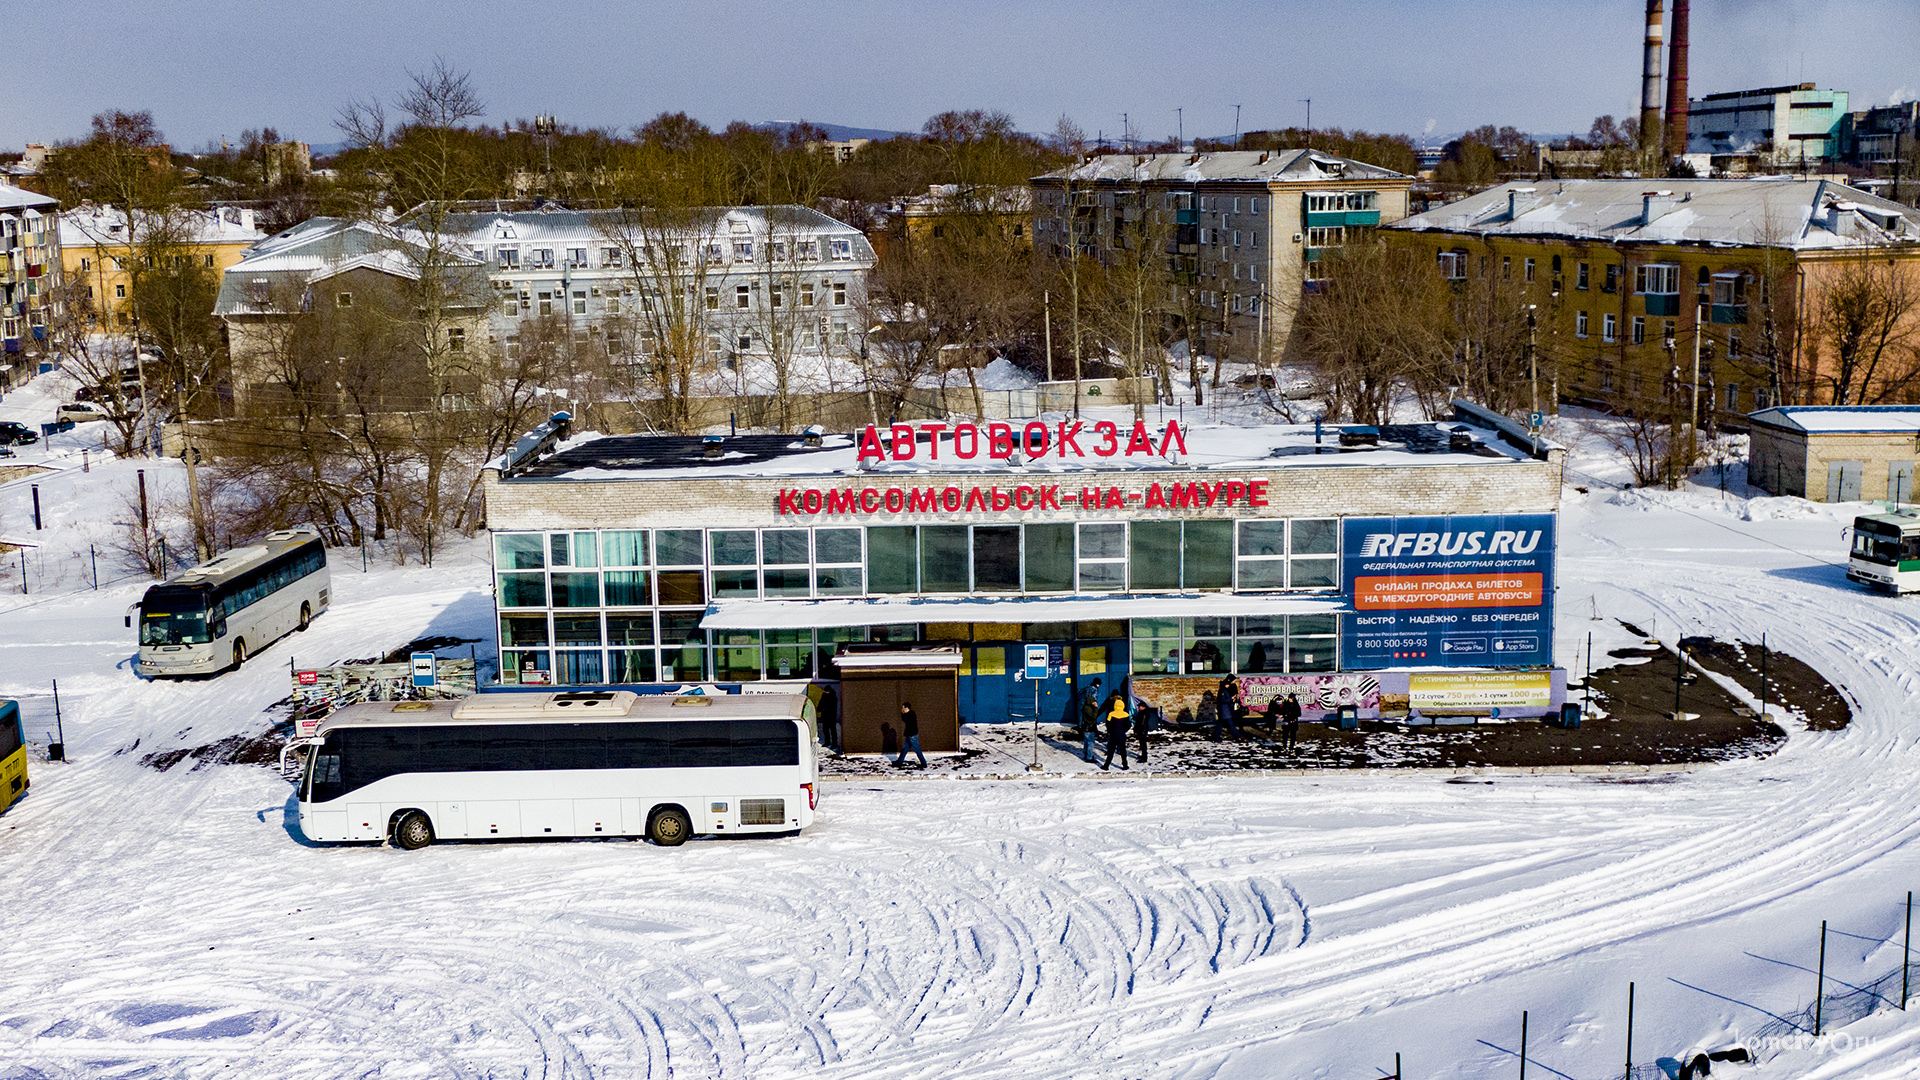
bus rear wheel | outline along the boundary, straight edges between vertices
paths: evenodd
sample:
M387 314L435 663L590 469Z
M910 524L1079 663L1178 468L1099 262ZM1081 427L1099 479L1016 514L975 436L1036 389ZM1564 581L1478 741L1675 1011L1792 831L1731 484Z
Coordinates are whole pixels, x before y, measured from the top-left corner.
M393 824L392 841L395 846L404 850L418 850L429 845L434 839L431 823L424 813L417 811L407 811Z
M247 656L246 645L244 639L237 639L234 644L232 654L232 666L236 669L242 665Z
M310 604L303 601L300 611L300 616L297 629L303 632L309 628L312 616Z
M647 837L660 846L677 846L684 843L692 833L692 824L686 812L676 807L667 807L656 812L648 824Z

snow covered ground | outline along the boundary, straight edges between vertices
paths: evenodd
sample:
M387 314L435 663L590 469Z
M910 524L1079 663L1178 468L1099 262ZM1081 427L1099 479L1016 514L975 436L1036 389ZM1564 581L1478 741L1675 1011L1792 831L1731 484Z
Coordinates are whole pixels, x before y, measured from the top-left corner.
M1810 662L1850 695L1855 722L1843 732L1794 732L1778 755L1645 778L1382 775L1087 782L887 779L830 784L817 827L792 840L702 842L671 850L631 841L441 845L419 852L306 845L290 824L290 789L269 770L238 766L143 768L140 755L258 730L287 687L285 665L376 654L425 634L490 636L483 549L463 546L432 567L336 568L337 605L308 632L277 643L237 673L202 682L146 684L132 678L122 612L145 583L58 578L43 595L0 595L0 694L25 700L37 741L51 724L50 680L59 678L70 765L35 764L33 794L0 819L0 1078L113 1076L1154 1078L1379 1077L1400 1052L1408 1077L1515 1076L1524 1009L1532 1071L1585 1080L1621 1075L1628 981L1636 983L1635 1061L1733 1042L1811 1001L1820 920L1829 920L1828 977L1856 984L1897 967L1904 892L1920 883L1917 704L1920 601L1868 596L1844 582L1841 531L1854 510L1705 490L1617 492L1585 420L1552 432L1580 449L1563 514L1558 659L1574 665L1592 629L1599 649L1632 641L1616 618L1658 633L1758 638ZM1920 1077L1920 1024L1886 1012L1736 1074L1772 1077ZM44 561L66 567L84 536L108 533L132 467L171 483L168 465L146 461L42 478L43 498L66 512ZM23 532L24 481L0 487L0 536Z

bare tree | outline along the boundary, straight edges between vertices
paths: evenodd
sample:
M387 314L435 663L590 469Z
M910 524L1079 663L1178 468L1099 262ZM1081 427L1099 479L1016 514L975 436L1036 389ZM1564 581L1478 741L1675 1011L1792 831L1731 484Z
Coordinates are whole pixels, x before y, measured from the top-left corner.
M1877 403L1907 398L1920 374L1913 345L1920 332L1916 310L1920 305L1920 292L1896 260L1883 254L1865 252L1841 259L1816 293L1810 320L1816 348L1830 350L1830 361L1814 364L1830 402L1837 405Z
M1412 248L1364 241L1338 248L1326 257L1325 277L1315 290L1303 294L1293 323L1296 342L1310 361L1330 415L1347 415L1360 424L1380 424L1387 418L1393 395L1400 386L1416 386L1445 377L1447 359L1455 351L1449 292L1426 257Z

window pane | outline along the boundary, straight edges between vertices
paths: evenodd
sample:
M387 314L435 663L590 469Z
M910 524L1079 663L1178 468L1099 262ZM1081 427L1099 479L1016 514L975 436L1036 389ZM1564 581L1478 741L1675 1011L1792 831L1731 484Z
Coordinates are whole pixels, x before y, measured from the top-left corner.
M557 645L601 645L601 627L599 615L591 616L556 616L554 623L554 638Z
M605 565L610 567L623 566L645 566L649 564L648 554L647 533L641 529L603 532L601 540Z
M705 604L704 574L699 571L664 571L659 573L659 603L663 606L697 605Z
M764 572L765 595L771 597L779 596L802 597L809 595L809 570L804 567L783 569L769 569Z
M719 647L714 650L714 678L719 681L752 681L760 679L760 666L761 648L755 647Z
M679 647L661 650L661 679L669 681L684 679L691 680L704 677L705 634L698 626L704 612L662 612L659 617L662 645Z
M1297 519L1292 522L1292 554L1336 554L1338 550L1337 543L1337 522L1332 519Z
M815 532L816 561L821 564L857 564L862 561L861 554L860 529L822 529Z
M554 654L556 663L554 682L561 684L596 684L602 682L602 654L597 650L587 651L559 650Z
M501 620L500 646L505 647L544 646L549 643L546 616L504 616Z
M863 575L862 568L858 566L823 568L816 570L816 586L818 595L860 595L863 591Z
M1335 638L1289 638L1289 671L1296 672L1332 671L1335 665Z
M550 536L549 541L551 565L555 567L563 567L572 565L570 549L570 534L561 533Z
M910 593L916 591L918 558L916 526L895 527L874 527L867 530L867 575L869 590L874 593Z
M495 537L496 567L501 570L544 568L544 537L540 534L500 534Z
M1189 639L1186 653L1183 659L1183 670L1188 674L1224 674L1227 670L1227 658L1230 639Z
M766 676L773 679L811 678L813 674L814 650L810 645L791 645L766 648Z
M757 562L756 535L752 530L742 531L715 531L711 534L712 562L714 566L734 566L753 565Z
M965 592L969 587L968 529L964 526L927 526L920 528L920 572L922 592Z
M608 681L614 683L634 683L655 681L656 675L655 655L653 649L615 649L610 652L611 661Z
M715 571L713 575L713 589L715 598L750 598L758 596L758 572L753 570L729 570L727 571Z
M1121 559L1126 557L1126 526L1120 523L1081 524L1079 536L1079 556L1082 560L1093 559Z
M1242 559L1238 565L1240 589L1277 589L1286 587L1285 574L1285 559Z
M1336 578L1336 560L1330 558L1292 559L1291 584L1293 588L1330 588L1334 586Z
M1070 524L1036 524L1025 526L1025 586L1028 591L1071 591L1074 583L1074 526Z
M1180 522L1152 521L1133 523L1131 531L1131 579L1134 590L1177 589L1180 584Z
M768 530L761 535L764 549L763 564L768 565L795 565L804 566L809 563L808 542L808 532L803 529L791 530Z
M697 566L704 565L702 549L702 533L698 530L661 530L656 535L658 566Z
M606 618L609 643L615 645L652 645L654 641L653 614L644 612L609 613Z
M595 573L557 573L552 574L552 606L556 608L571 607L600 607L599 575Z
M1338 633L1338 616L1330 614L1324 615L1297 615L1291 617L1289 628L1291 635L1297 637L1304 635L1334 635Z
M973 591L1017 592L1020 588L1020 530L1018 526L976 526L973 531Z
M642 570L611 570L604 573L606 602L608 606L650 606L652 602L650 586L650 572Z
M1137 618L1132 620L1132 637L1137 638L1177 638L1181 635L1180 619L1141 619Z
M597 534L592 532L577 532L572 534L572 565L578 567L593 567L599 565Z
M1281 555L1285 553L1285 520L1268 521L1244 521L1239 524L1239 540L1238 553L1243 556L1256 555Z
M1098 563L1081 563L1079 573L1081 590L1089 592L1114 591L1123 590L1126 586L1126 563L1119 561Z
M1187 521L1184 530L1183 584L1186 589L1223 589L1232 587L1232 567L1233 523L1226 521Z
M1277 672L1283 671L1286 655L1283 639L1277 636L1271 637L1244 637L1237 639L1238 669L1241 673Z
M1211 638L1215 637L1224 638L1232 635L1232 619L1223 617L1196 617L1190 620L1191 624L1188 630L1189 636Z
M536 683L545 682L544 673L550 671L549 654L543 650L537 651L507 651L502 653L501 662L503 673L503 681L509 683ZM527 672L541 672L543 677L532 679L526 677Z
M1135 674L1174 674L1179 672L1180 639L1176 638L1137 639L1132 642L1132 669Z
M498 575L498 603L501 608L533 607L546 607L546 585L543 572L528 573L503 573Z

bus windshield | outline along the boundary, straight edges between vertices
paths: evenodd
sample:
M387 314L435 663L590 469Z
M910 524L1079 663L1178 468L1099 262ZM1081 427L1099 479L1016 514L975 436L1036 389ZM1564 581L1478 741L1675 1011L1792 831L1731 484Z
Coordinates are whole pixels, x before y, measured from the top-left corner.
M163 645L203 644L212 641L208 626L207 593L203 591L172 591L150 590L141 603L139 643L144 646Z

